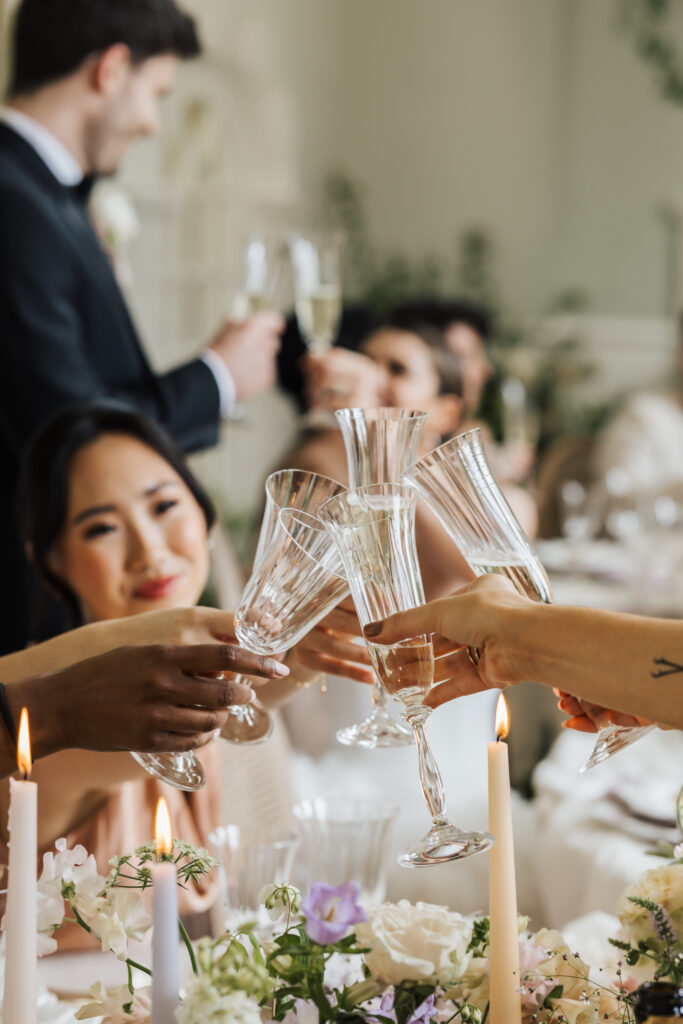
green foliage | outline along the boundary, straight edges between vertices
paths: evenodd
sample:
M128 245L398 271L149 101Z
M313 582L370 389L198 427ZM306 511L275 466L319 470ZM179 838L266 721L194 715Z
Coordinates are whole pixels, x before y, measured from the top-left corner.
M680 27L673 24L675 18L680 15L680 5L676 0L626 0L620 0L620 29L630 37L636 53L652 70L660 93L665 100L677 104L683 103L683 58L678 40Z

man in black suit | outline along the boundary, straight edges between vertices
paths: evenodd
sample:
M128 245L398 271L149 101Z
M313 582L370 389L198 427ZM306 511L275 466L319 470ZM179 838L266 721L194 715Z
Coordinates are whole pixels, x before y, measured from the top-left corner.
M134 406L162 423L187 452L216 444L220 420L236 400L256 393L273 384L282 321L277 314L261 313L240 324L226 322L198 357L160 376L151 370L108 260L85 216L85 198L91 178L114 173L133 139L157 132L159 99L172 87L178 61L200 52L194 21L170 0L23 0L17 16L8 106L0 111L0 482L0 653L18 649L30 638L31 583L13 517L13 498L21 449L34 430L61 407L86 399L111 398Z

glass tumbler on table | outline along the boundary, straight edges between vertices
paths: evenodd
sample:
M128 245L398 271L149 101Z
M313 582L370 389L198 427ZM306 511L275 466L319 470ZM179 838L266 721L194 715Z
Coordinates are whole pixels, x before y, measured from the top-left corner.
M419 442L427 416L423 411L402 408L383 407L379 408L344 408L335 412L345 445L350 486L354 488L379 483L398 483L406 469L417 457ZM412 731L393 719L387 710L386 691L378 679L372 687L373 710L363 722L340 729L337 733L337 740L344 745L369 748L402 746L413 743Z
M361 625L424 603L424 592L417 557L414 528L417 493L408 486L397 484L378 484L347 491L326 502L318 515L336 541ZM412 728L416 742L421 786L432 820L431 828L423 838L399 855L399 864L409 867L434 865L470 856L488 848L494 840L488 833L464 831L448 821L442 780L425 731L425 723L432 710L422 702L433 685L434 661L431 639L423 635L389 646L367 642L376 672L387 691L400 704L402 717Z
M534 600L552 603L551 587L544 569L493 476L485 455L480 429L476 428L450 440L424 456L407 470L404 479L425 499L457 546L475 574L497 573L507 577L520 593ZM604 724L600 727L593 752L581 770L589 769L639 739L653 727L629 728L612 725L605 716Z

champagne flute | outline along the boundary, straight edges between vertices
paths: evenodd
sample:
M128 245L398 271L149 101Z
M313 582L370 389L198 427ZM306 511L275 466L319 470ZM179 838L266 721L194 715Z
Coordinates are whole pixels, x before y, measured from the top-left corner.
M337 335L342 308L342 260L344 236L341 231L327 234L307 235L295 235L289 243L294 276L295 310L299 329L308 349L315 354L322 354L330 349Z
M363 409L351 408L336 410L335 416L341 430L346 450L349 481L352 488L379 483L398 483L405 469L416 459L420 439L427 417L423 411L389 407ZM372 749L407 745L413 742L413 731L392 718L387 710L387 692L378 677L372 688L373 707L371 713L363 722L350 725L337 731L337 739L341 744Z
M286 246L282 241L266 234L252 233L244 246L241 290L236 295L232 308L233 315L240 319L244 319L258 312L281 309L284 302L284 285L286 274Z
M424 497L477 576L493 572L505 575L520 593L534 600L551 604L552 596L550 583L544 569L494 478L485 456L480 429L475 428L448 441L423 457L407 470L403 479ZM580 770L584 772L640 738L653 727L649 726L630 728L612 725L605 715L600 727L593 752Z
M340 554L361 625L425 603L415 541L416 492L405 485L384 483L347 491L327 501L318 516L334 538ZM490 847L494 838L488 833L462 830L450 822L447 816L443 783L425 731L425 723L432 710L424 704L424 698L433 685L434 659L431 639L427 636L418 636L390 646L366 642L376 671L387 692L400 704L402 716L412 729L415 737L422 790L432 819L431 827L423 838L400 854L398 863L407 867L427 866L469 857Z

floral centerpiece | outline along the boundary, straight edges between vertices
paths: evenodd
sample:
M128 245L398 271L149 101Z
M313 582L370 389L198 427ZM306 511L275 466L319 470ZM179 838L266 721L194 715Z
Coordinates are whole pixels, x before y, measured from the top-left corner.
M272 883L261 892L261 900L271 919L267 927L255 922L193 946L181 925L193 972L177 1012L178 1024L260 1024L265 1019L294 1024L462 1024L508 1024L488 1019L488 917L462 915L440 906L405 901L362 907L357 883L350 882L336 887L316 882L304 899L293 886ZM643 979L668 979L683 985L683 848L675 847L672 862L648 872L622 895L618 910L623 932L612 941L621 958L612 972L590 968L556 931L528 932L526 919L520 919L520 978L523 1024L590 1024L597 1021L633 1022L632 992ZM110 875L104 878L82 845L71 850L59 839L55 853L46 854L39 884L38 923L41 955L57 948L53 932L67 920L76 921L128 966L128 983L108 992L100 982L90 989L92 999L75 1014L79 1020L101 1017L105 1024L150 1021L150 989L133 986L133 968L150 971L127 956L129 939L140 940L152 924L143 902L143 892L151 883L152 844L112 860ZM218 863L204 851L175 840L173 856L180 886L190 885Z

